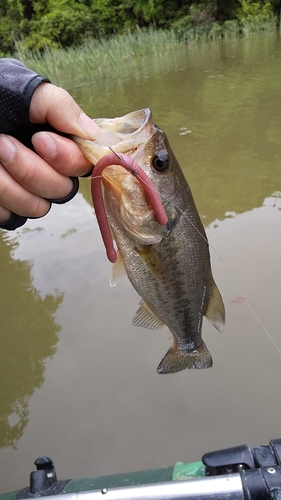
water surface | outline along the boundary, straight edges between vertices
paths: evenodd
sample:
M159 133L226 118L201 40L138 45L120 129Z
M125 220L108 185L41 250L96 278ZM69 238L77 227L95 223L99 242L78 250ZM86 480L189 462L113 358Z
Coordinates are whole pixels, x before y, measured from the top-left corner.
M224 298L227 318L225 330L221 335L205 320L203 327L203 337L213 356L214 366L206 371L184 371L170 376L158 375L155 368L171 344L171 335L167 329L158 332L132 327L130 323L138 304L138 298L126 279L112 290L108 285L110 271L91 206L89 180L82 179L80 193L67 205L53 208L44 219L32 221L13 233L1 233L1 329L2 335L0 391L0 492L26 487L36 457L45 453L55 461L59 478L108 474L170 465L178 461L198 460L205 451L246 443L252 446L280 437L280 402L281 354L268 336L281 348L280 322L281 229L281 46L278 34L264 34L247 39L224 41L185 48L172 56L143 60L134 73L127 71L109 81L90 81L95 68L89 68L89 80L67 88L90 116L112 117L148 106L152 109L156 123L164 129L189 182L210 241L214 276Z

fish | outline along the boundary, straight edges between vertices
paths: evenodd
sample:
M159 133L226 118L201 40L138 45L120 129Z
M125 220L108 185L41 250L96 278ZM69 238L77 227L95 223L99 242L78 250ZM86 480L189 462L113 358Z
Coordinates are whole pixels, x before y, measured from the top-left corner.
M159 374L175 373L185 369L204 369L213 366L212 357L202 338L203 317L205 316L218 331L222 333L225 322L225 310L222 297L212 275L208 240L188 183L174 154L165 133L154 123L151 110L147 108L114 118L102 118L93 120L100 126L100 135L96 141L88 141L75 137L73 138L83 153L94 165L93 178L95 177L95 167L102 158L111 153L111 165L102 171L103 194L106 213L117 248L116 260L113 264L110 283L114 287L126 273L141 299L138 309L133 318L132 325L155 330L167 326L173 337L173 343L159 364L157 370ZM129 156L144 172L151 182L157 196L159 196L167 217L164 224L159 222L143 186L133 168L130 172L120 164L123 153Z

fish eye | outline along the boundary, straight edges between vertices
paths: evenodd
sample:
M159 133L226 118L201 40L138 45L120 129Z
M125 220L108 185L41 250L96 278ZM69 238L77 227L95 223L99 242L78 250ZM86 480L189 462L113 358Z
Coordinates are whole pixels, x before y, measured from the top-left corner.
M165 152L160 152L153 157L152 161L152 165L156 171L161 172L165 172L169 167L169 155Z

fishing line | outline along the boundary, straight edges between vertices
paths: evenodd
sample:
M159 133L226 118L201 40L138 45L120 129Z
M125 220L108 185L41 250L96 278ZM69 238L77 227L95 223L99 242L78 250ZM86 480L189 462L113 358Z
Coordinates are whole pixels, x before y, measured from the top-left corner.
M224 260L213 245L203 236L194 224L186 214L173 202L169 198L164 196L160 194L160 196L168 201L183 215L202 238L210 247L214 252L217 256L231 277L234 283L240 292L244 299L249 309L259 324L281 356L281 350L265 326L259 318L252 306L244 294L242 289L239 284L236 280L233 273Z
M162 194L158 193L156 189L149 186L151 190L152 189L164 200L172 204L181 215L186 218L192 227L209 246L217 256L231 277L233 282L243 297L246 304L248 308L251 312L260 326L271 342L275 347L281 356L281 350L265 326L259 318L254 309L247 298L244 294L242 289L239 284L236 280L234 275L229 267L216 249L208 240L197 228L190 218L185 214L181 208L177 206L175 202L172 201L167 197ZM102 176L96 176L94 175L87 179L98 178L102 178ZM136 173L132 172L133 177L137 177ZM146 185L148 184L144 181L143 181Z

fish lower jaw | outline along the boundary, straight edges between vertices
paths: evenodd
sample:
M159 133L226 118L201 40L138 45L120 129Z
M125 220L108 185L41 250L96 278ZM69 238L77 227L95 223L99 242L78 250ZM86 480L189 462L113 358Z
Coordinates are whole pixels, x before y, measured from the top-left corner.
M181 347L180 349L174 345L169 349L164 357L161 361L157 369L157 373L162 374L175 373L182 370L187 369L203 369L210 368L213 364L211 355L203 341L202 342L201 346L195 349L190 350L186 345L185 349Z

